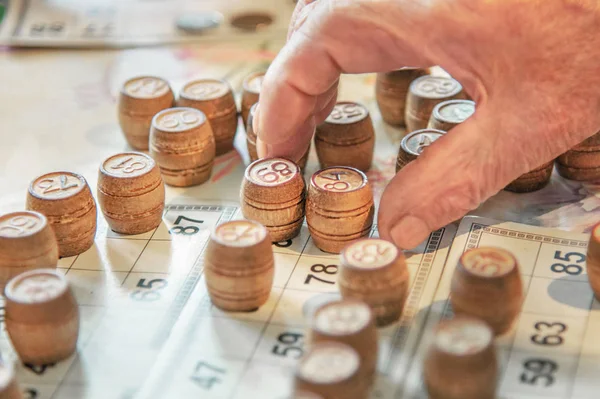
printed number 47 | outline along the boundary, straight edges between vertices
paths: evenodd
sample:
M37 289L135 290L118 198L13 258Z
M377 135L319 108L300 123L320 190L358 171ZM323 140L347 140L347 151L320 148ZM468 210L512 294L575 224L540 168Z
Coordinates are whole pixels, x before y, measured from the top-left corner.
M191 223L200 224L204 223L204 221L185 217L186 216L178 216L174 223L175 226L170 229L169 232L170 234L181 235L195 235L200 231L199 227L191 225L189 226L183 226L179 224L183 221L186 221Z

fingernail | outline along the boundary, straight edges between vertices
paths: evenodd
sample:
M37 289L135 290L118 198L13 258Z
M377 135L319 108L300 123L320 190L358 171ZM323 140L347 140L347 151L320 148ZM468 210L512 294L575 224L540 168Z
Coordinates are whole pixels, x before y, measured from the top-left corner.
M271 157L273 152L273 146L264 142L258 136L257 138L256 144L257 152L259 158L264 158Z
M413 249L423 242L431 232L426 223L421 219L415 216L409 215L403 218L391 229L390 234L393 240L397 246L403 249Z

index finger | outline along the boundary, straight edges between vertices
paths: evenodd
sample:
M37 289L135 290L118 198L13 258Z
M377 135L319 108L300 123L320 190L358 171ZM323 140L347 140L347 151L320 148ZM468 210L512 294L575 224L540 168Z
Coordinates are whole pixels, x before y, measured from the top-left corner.
M419 44L406 41L398 43L397 38L401 31L411 29L411 23L397 33L386 29L396 29L401 20L407 20L406 7L400 7L393 2L363 2L359 1L342 3L323 0L312 4L311 14L295 32L271 65L264 79L260 97L260 106L254 121L254 128L258 135L257 148L260 157L281 155L293 152L290 146L298 145L299 140L307 145L315 128L328 115L323 115L323 110L329 102L326 97L333 91L341 74L388 71L407 65L420 66L429 63L419 58L413 49ZM393 26L385 21L391 19L395 19Z

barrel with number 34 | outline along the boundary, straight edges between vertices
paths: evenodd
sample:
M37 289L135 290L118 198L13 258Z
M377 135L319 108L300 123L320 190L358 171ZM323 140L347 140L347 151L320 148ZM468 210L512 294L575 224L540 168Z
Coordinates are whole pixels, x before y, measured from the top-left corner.
M110 228L117 233L126 234L141 234L154 229L161 223L164 208L165 194L164 186L159 169L152 158L142 153L130 152L114 155L105 160L100 168L98 182L98 200L104 216Z
M241 206L244 217L248 219L257 221L265 226L268 230L272 241L276 242L288 240L297 236L301 228L305 214L305 185L299 166L286 159L280 158L271 158L258 160L250 164L245 173L241 193Z

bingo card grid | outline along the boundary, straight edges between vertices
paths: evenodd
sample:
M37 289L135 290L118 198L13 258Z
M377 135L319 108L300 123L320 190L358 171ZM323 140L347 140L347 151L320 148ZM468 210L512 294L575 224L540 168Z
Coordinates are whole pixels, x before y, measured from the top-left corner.
M336 281L338 256L321 252L311 241L305 224L299 236L290 241L274 244L275 276L272 292L268 302L257 311L250 313L223 312L211 305L202 274L203 252L211 230L219 223L242 217L237 204L172 204L165 207L163 222L155 231L135 236L121 236L111 231L100 215L95 245L80 256L60 260L58 269L66 274L79 304L81 324L77 353L69 359L54 365L35 367L17 364L17 377L28 399L63 398L119 398L200 397L209 399L257 397L263 399L289 398L294 366L302 354L307 340L307 317L320 305L339 297ZM425 317L443 269L456 228L450 226L433 233L420 247L406 254L411 278L411 291L402 319L394 325L380 330L379 378L372 397L379 399L394 398L408 370L425 322ZM4 358L17 362L4 328L0 336L0 345ZM371 236L378 236L374 225Z
M600 326L600 303L596 300L587 280L585 261L589 235L572 233L508 222L500 222L474 217L466 217L461 223L452 246L446 267L432 306L416 358L416 365L406 380L410 382L405 391L405 397L423 397L424 391L420 365L431 342L432 328L443 318L453 317L449 300L451 279L460 256L468 249L486 246L492 246L507 249L515 255L519 263L524 289L524 302L519 318L509 333L495 339L500 366L498 397L526 399L543 398L573 398L582 399L598 397L597 378L600 373L600 342L595 337Z

